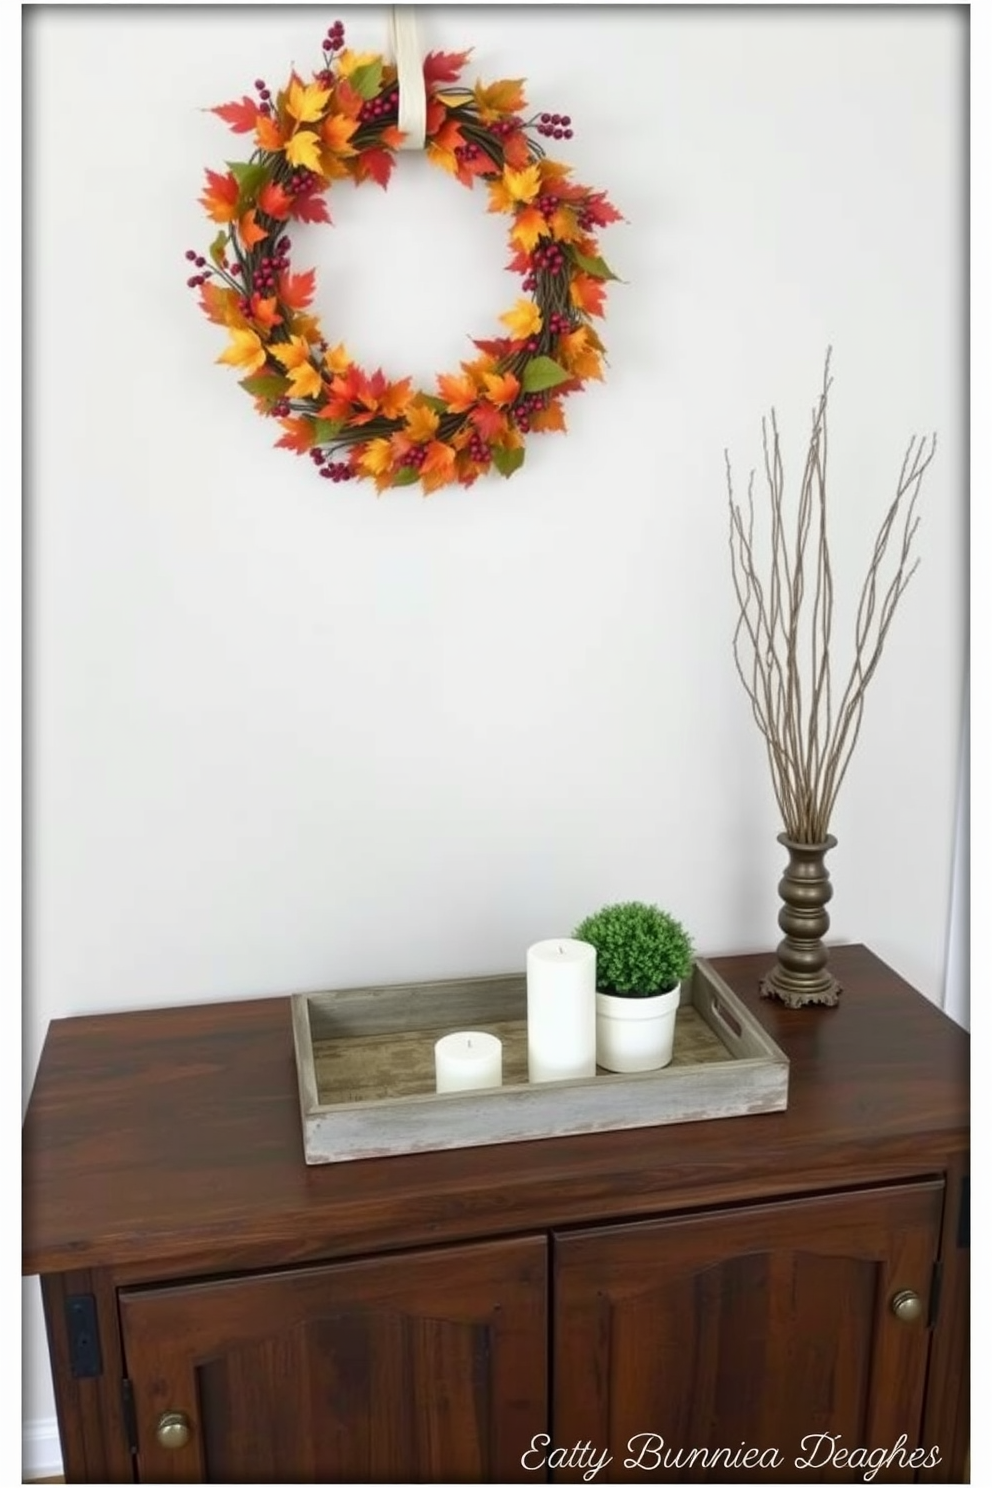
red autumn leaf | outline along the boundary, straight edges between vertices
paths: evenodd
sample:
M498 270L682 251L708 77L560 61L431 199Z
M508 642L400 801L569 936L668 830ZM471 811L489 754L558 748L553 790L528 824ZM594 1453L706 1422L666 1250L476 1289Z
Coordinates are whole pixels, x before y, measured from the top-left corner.
M517 347L518 343L509 338L499 338L487 340L473 339L473 344L484 353L498 361L509 354Z
M606 287L602 282L584 273L577 273L572 278L569 291L572 304L588 315L603 316Z
M583 215L590 221L599 226L604 226L614 222L623 221L622 214L617 211L607 199L605 193L592 193L586 197L583 203Z
M224 120L235 133L247 133L255 128L259 112L258 106L249 96L243 96L242 100L215 107L210 110Z
M479 403L469 414L469 419L484 440L490 441L498 437L505 432L507 425L506 417L495 405L487 403Z
M363 151L356 159L356 182L370 178L385 189L388 184L395 163L393 156L386 150L373 148Z
M238 225L238 232L245 247L250 250L259 243L266 240L268 232L258 224L254 208L250 208L240 219Z
M208 169L206 170L207 186L205 192L198 200L212 219L219 222L230 222L236 217L239 194L238 182L231 171L223 175Z
M266 215L276 220L284 220L289 216L294 200L282 187L279 183L269 180L258 193L257 206Z
M530 163L530 148L526 137L522 129L516 129L502 139L505 164L515 169L523 169ZM486 169L492 170L492 163L487 163Z
M324 195L306 193L295 196L290 214L294 219L305 222L317 222L330 223L331 221Z
M423 69L425 82L429 89L433 84L456 81L471 55L471 50L460 53L429 52L425 59Z
M315 269L298 274L281 274L278 281L278 297L284 306L293 310L302 310L312 302L315 291Z
M426 124L425 131L427 139L433 139L447 117L447 108L437 99L432 97L427 100L426 113Z

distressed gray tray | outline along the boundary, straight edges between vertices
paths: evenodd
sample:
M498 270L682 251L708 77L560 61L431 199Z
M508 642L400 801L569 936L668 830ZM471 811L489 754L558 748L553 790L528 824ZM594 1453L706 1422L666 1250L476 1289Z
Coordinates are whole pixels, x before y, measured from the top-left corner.
M788 1058L707 961L700 958L684 987L677 1019L672 1063L663 1070L624 1075L597 1069L596 1077L530 1085L527 1072L526 979L523 974L350 989L291 997L291 1008L306 1163L314 1164L720 1118L781 1110L788 1104ZM503 1085L497 1089L436 1094L433 1043L448 1032L469 1029L494 1033L503 1043Z

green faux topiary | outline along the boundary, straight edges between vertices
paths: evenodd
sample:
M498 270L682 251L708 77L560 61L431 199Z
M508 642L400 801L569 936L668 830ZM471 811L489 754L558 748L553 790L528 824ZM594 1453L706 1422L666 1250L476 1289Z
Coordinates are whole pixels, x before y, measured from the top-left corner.
M574 932L573 938L592 944L596 950L596 979L598 989L629 997L648 997L673 989L687 977L692 968L694 951L690 938L680 922L656 906L634 901L608 905L584 919Z

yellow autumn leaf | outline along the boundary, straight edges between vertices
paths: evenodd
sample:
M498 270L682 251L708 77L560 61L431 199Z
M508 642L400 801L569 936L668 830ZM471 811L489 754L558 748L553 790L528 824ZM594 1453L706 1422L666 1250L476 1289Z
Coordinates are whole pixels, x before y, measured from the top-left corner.
M338 54L336 60L336 67L339 77L349 78L356 70L380 60L380 54L371 52L354 52L349 49L345 49Z
M523 89L523 78L513 80L499 80L485 86L478 81L473 92L482 122L492 122L504 115L518 112L527 105Z
M321 150L319 136L310 129L297 130L284 147L286 157L292 165L310 170L317 174L321 174Z
M345 373L351 364L351 359L343 343L339 343L336 347L330 349L325 353L324 360L325 365L332 374L337 375Z
M589 328L581 327L573 332L562 336L559 340L557 350L557 358L566 369L575 376L584 379L590 378L601 380L603 375L600 355L592 341L598 342Z
M270 348L271 353L286 370L301 366L309 360L310 352L309 344L303 337L294 335L289 340L272 344Z
M288 369L288 377L290 384L291 395L296 398L318 398L324 393L324 384L320 372L309 363Z
M240 328L235 326L230 328L231 342L215 360L244 369L250 374L258 370L266 361L266 351L259 336L249 328Z
M490 211L509 211L514 209L518 203L531 203L541 192L541 176L536 163L519 170L509 166L504 166L501 177L496 181L490 183Z
M405 431L411 440L416 443L424 443L431 439L436 432L439 424L439 416L428 404L414 404L406 414Z
M330 98L330 90L319 87L317 83L303 84L299 78L294 76L290 83L285 103L286 111L300 123L315 122L321 118Z
M386 438L376 438L363 447L357 461L359 468L364 472L374 476L381 475L391 468L393 461L393 453L390 440Z
M550 218L549 226L554 237L558 240L564 242L576 242L584 238L584 232L579 224L578 217L574 209L566 205L559 205Z
M535 302L521 297L510 311L503 313L499 318L501 322L508 327L515 339L525 340L529 337L539 333L543 324L540 310Z

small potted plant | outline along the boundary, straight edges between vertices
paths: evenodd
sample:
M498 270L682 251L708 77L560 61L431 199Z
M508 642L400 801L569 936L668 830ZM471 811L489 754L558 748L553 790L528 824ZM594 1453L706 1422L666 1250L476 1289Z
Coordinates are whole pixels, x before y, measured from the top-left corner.
M608 1070L629 1073L664 1068L671 1060L682 983L692 969L695 948L681 923L658 906L636 901L608 904L583 920L574 931L574 938L592 944L596 950L596 1031L597 1063Z

